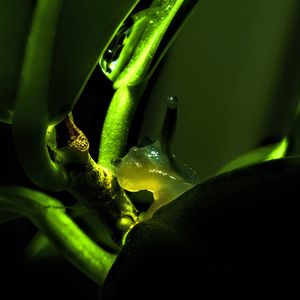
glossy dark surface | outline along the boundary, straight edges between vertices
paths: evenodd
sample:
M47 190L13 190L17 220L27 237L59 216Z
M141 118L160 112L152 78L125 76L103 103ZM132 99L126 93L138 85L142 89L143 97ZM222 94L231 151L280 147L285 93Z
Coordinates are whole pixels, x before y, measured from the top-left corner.
M178 297L182 299L272 299L276 296L283 299L299 298L298 284L300 277L298 272L300 265L300 223L299 212L300 206L297 195L300 177L300 159L287 159L274 161L243 169L216 177L199 185L160 210L148 221L137 226L129 235L125 246L108 276L101 299L108 300L132 297L132 299L169 299Z

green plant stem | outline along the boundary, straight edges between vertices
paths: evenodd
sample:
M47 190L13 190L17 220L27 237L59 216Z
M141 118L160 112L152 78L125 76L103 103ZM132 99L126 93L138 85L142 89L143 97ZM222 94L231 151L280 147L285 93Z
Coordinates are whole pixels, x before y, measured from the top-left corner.
M67 177L63 169L53 162L49 155L46 143L46 134L49 123L47 99L49 84L49 76L53 46L58 18L59 18L62 0L38 0L34 14L32 26L25 53L21 79L18 91L17 100L13 121L13 130L16 149L19 160L27 175L34 183L43 188L56 191L64 189L67 182Z
M112 174L114 173L114 168L112 163L114 159L122 157L124 154L131 122L138 103L138 101L146 86L146 82L136 86L127 86L121 87L115 92L107 113L102 131L99 152L99 158L98 162L102 168L104 168L107 173Z
M147 74L155 53L163 37L171 22L185 0L154 0L149 9L145 10L148 19L148 23L141 37L129 62L115 81L114 84L114 88L118 88L125 85L135 85L141 83Z
M0 204L8 210L15 211L29 218L43 233L68 260L75 266L90 278L99 284L103 283L108 272L116 257L116 256L107 252L95 244L73 221L65 212L64 207L59 201L43 193L20 187L0 187Z
M149 9L144 10L145 16L148 18L147 25L142 24L144 29L134 51L131 58L120 74L116 79L113 86L116 90L106 116L100 142L99 157L98 163L111 174L114 174L113 160L122 157L126 146L128 133L135 110L148 81L147 73L156 51L164 35L176 13L180 8L184 0L154 0Z
M44 214L40 214L31 220L54 244L65 257L80 270L93 280L99 284L103 284L106 276L115 258L115 255L109 254L98 246L86 235L79 228L62 210L48 208Z

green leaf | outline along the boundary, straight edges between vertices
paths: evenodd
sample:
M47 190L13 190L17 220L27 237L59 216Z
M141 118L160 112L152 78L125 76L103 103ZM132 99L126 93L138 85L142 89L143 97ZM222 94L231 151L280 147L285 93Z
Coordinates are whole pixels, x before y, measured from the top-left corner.
M55 40L55 33L58 26L60 11L62 7L62 0L55 0L51 1L39 0L33 14L31 28L26 47L22 69L21 78L18 89L17 98L14 111L13 124L13 132L17 155L22 166L28 177L36 184L44 189L61 190L65 188L67 184L67 174L60 166L52 161L49 154L46 143L46 136L49 123L48 91L50 80L50 73L52 58L52 51Z
M258 299L260 295L268 295L268 299L272 299L280 291L285 299L286 290L291 291L289 298L293 298L293 293L298 292L299 275L294 276L299 267L300 224L299 219L300 202L298 198L300 174L300 158L288 158L269 161L220 175L205 181L157 211L152 218L135 226L128 235L125 245L108 275L103 290L102 299L108 300L126 298L132 294L126 287L135 282L135 294L145 293L144 299L156 299L157 294L161 299L194 299L195 294L197 299Z
M97 64L101 53L125 18L140 0L129 0L123 1L113 0L97 0L79 1L65 0L63 4L53 51L49 91L49 106L51 105L50 119L62 118L70 111L81 92L92 71Z
M2 107L13 111L15 103L18 84L20 77L27 37L30 29L31 18L35 2L34 0L1 0L0 3L0 79L0 103ZM1 113L0 117L0 121L3 121L3 117Z
M197 0L192 1L176 0L153 0L149 8L142 12L140 18L145 18L145 20L142 24L143 30L140 35L139 40L129 61L114 82L114 88L118 88L125 85L137 85L144 79L149 69L156 52L166 32L177 13L186 4L190 6L196 5ZM171 37L172 40L175 37Z
M97 62L101 52L123 20L140 0L115 1L107 0L91 0L83 1L61 0L60 15L56 29L54 45L51 51L51 63L49 76L48 102L50 120L56 122L61 119L71 110ZM47 5L48 0L1 0L0 7L0 104L13 112L15 105L17 89L20 78L26 44L31 28L32 17L37 4L43 2ZM32 74L35 86L39 86L39 76ZM44 40L39 40L37 46L42 45ZM45 26L42 22L40 26Z
M116 90L106 115L104 125L102 131L99 152L99 159L98 163L109 172L113 173L114 168L110 162L124 155L125 147L126 149L128 131L138 103L154 71L192 11L193 11L199 2L199 0L191 0L187 1L179 0L153 0L148 8L137 12L133 17L133 23L129 37L125 41L125 45L122 49L119 58L115 61L106 61L103 55L100 61L100 64L104 73L115 83L113 85Z
M106 1L91 0L85 1L57 0L40 0L35 3L5 0L1 2L0 18L3 22L9 24L4 27L13 30L0 32L4 56L0 56L1 65L1 77L6 77L5 70L13 67L9 80L4 80L4 95L0 89L1 121L9 122L11 118L7 110L14 111L13 124L14 139L19 160L27 175L33 182L44 189L57 191L65 189L67 185L67 176L63 169L52 161L49 155L46 143L46 134L48 126L60 122L73 108L91 73L97 64L101 52L121 23L138 2L138 0L118 1ZM17 11L24 9L24 14L20 18L21 25L12 25L19 22L18 15L14 13L17 7ZM22 44L17 47L15 40L21 34ZM15 64L9 65L2 62L6 61L15 60ZM30 28L26 27L25 24L30 24ZM14 57L9 57L11 51ZM12 38L5 38L11 34Z
M218 173L219 174L226 172L253 164L261 162L284 157L286 153L288 145L288 141L286 137L283 140L278 143L273 144L261 147L238 157L225 165Z

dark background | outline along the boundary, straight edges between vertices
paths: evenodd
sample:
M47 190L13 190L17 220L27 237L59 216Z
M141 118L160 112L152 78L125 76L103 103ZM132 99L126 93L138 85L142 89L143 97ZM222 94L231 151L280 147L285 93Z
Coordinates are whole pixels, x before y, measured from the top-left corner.
M179 118L175 146L176 154L196 169L202 178L210 177L229 160L267 141L275 141L288 132L293 122L294 112L298 100L299 74L299 1L293 0L205 0L196 10L178 37L163 63L155 75L142 103L147 103L146 113L139 135L156 136L160 127L165 107L164 97L176 94L180 100ZM0 281L1 299L62 299L66 297L73 299L96 299L100 289L62 259L56 259L36 264L27 264L24 260L24 249L37 230L26 220L19 220L0 225L1 246L0 267L2 277ZM111 95L107 82L100 87L97 75L92 80L77 106L77 113L80 119L78 126L85 130L90 139L96 141L92 144L96 156L96 144L101 121L95 107L101 108L104 113ZM30 186L16 162L10 138L10 129L6 126L2 126L1 135L8 138L2 139L1 146L5 159L0 170L1 184L22 184Z
M147 115L142 132L155 136L158 131L164 110L164 98L169 95L177 95L181 101L175 146L175 152L197 170L202 178L210 176L227 162L241 154L265 142L274 141L287 133L293 121L294 110L299 98L299 58L300 2L293 0L227 0L212 0L201 2L177 38L159 75L151 92Z

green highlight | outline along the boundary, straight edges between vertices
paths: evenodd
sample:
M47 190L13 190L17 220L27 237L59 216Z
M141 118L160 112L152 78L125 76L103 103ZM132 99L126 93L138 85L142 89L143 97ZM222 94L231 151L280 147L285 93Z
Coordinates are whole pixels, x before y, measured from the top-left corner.
M32 221L54 244L57 249L76 267L98 284L103 284L107 274L111 267L116 257L116 256L109 253L95 244L86 234L82 232L80 228L66 215L64 211L53 208L48 208L44 213L39 215L32 219Z
M247 166L253 164L261 162L270 160L277 159L284 157L286 154L288 146L288 140L289 139L285 138L280 142L275 144L264 146L249 152L243 155L242 155L225 165L218 173L219 174L230 171L234 169Z
M140 83L146 76L155 53L163 37L163 36L175 15L184 1L185 0L154 0L149 9L145 10L144 13L148 19L148 23L141 37L129 62L114 83L114 88L116 89L125 85L135 85Z
M47 99L52 51L58 19L59 18L62 1L58 0L46 1L48 0L38 0L33 18L32 26L26 49L21 80L19 87L13 121L13 132L16 149L19 160L27 175L33 182L44 189L58 191L64 189L67 183L67 176L63 170L56 164L52 161L49 155L46 143L46 137L48 125Z
M101 137L99 152L99 158L98 162L105 171L110 174L114 174L113 160L121 157L124 155L130 124L140 97L144 90L146 83L132 87L128 86L120 87L115 93L112 100L106 115Z
M145 14L140 15L138 14L132 17L133 23L131 27L127 29L130 33L129 34L124 41L123 40L124 45L118 45L118 47L123 47L120 54L118 58L111 61L107 61L107 59L103 55L99 62L102 70L105 74L111 81L115 81L122 71L124 67L130 60L136 46L139 42L141 36L148 22L147 17ZM105 52L109 50L112 52L116 50L107 48ZM121 34L122 35L126 34L123 31ZM112 45L116 47L115 43ZM118 32L117 37L118 38L119 33Z
M128 133L135 110L139 100L146 86L149 76L147 76L151 62L158 47L169 25L184 1L182 0L154 0L149 8L141 12L136 15L136 24L133 30L134 34L132 40L128 39L128 44L124 49L124 55L121 54L120 59L116 68L110 76L112 79L116 78L114 84L116 91L107 113L101 137L99 152L99 159L98 163L110 174L114 174L114 167L112 162L116 159L122 157L126 146ZM123 66L124 62L128 65Z
M74 222L65 212L64 207L59 201L43 193L23 187L0 187L0 205L7 210L24 215L30 219L36 227L40 229L43 234L54 244L58 251L64 255L69 261L90 278L99 284L103 284L104 280L116 257L115 255L109 253L94 243Z
M265 160L267 161L268 160L278 159L284 157L286 154L289 143L287 138L285 138L279 143L278 143L276 147L274 147L273 151L269 154Z

